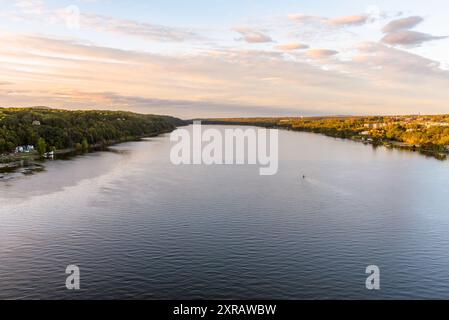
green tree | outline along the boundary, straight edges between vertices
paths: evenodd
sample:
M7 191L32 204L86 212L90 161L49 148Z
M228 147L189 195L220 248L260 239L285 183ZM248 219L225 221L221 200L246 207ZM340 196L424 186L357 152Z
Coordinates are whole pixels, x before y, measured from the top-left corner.
M46 143L44 139L43 138L39 138L37 144L37 150L38 152L41 156L45 154L46 152Z
M80 143L76 143L75 145L75 149L77 152L81 152L82 150L82 145Z
M81 145L82 151L84 152L88 152L89 150L89 145L87 141L87 139L83 139Z
M89 145L104 144L148 136L158 133L172 131L176 126L186 124L182 120L166 116L142 115L129 112L115 111L78 111L56 110L44 108L0 108L0 154L11 152L18 146L35 144L37 150L39 138L43 139L46 147L41 150L40 154L50 151L54 146L57 150L77 148L79 152L88 152ZM39 121L40 125L33 125L33 121Z

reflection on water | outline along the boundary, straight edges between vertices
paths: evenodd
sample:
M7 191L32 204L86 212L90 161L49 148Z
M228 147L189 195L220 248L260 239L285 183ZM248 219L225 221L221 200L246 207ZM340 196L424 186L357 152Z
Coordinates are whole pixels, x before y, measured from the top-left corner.
M6 180L15 179L23 175L29 175L38 172L44 171L45 167L41 164L39 162L26 160L22 160L20 161L2 164L0 164L0 180Z
M124 158L131 151L127 150L121 150L116 147L111 147L98 152L83 154L73 152L58 156L54 159L50 160L24 160L4 165L0 170L0 180L1 196L5 198L23 198L62 190L66 187L75 185L84 179L93 178L108 172L113 165L124 163L122 158L117 164L115 154ZM39 177L26 177L46 171L50 175ZM96 165L92 166L93 162Z
M50 161L40 164L45 170L31 176L18 173L0 181L0 298L182 298L186 299L205 298L449 298L449 187L449 164L417 154L367 146L363 144L304 133L281 131L279 173L274 176L258 176L258 166L174 166L169 162L170 143L167 135L138 142L125 143L112 148L113 152L97 152L61 161ZM81 267L81 292L65 291L65 267L75 263ZM375 292L365 290L365 267L373 263L381 268L381 291Z

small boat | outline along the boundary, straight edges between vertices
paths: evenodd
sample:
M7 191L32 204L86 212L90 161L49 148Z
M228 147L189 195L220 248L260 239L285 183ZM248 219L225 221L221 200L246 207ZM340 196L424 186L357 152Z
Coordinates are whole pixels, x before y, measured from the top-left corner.
M44 157L45 156L47 158L53 158L54 156L54 151L49 152L45 153Z

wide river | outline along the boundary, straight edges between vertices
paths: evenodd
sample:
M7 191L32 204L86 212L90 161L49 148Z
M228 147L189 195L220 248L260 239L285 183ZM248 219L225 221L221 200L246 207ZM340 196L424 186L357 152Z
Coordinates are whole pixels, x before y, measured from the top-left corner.
M211 299L239 299L418 298L449 298L449 163L409 152L380 148L314 134L279 131L279 172L272 176L259 176L259 166L174 166L169 159L171 144L168 135L114 146L111 151L93 153L66 160L47 161L43 165L46 170L32 174L6 174L0 180L0 299L40 298ZM81 269L81 291L68 291L65 286L67 266L74 264ZM380 267L380 291L370 291L365 288L366 268L369 264Z

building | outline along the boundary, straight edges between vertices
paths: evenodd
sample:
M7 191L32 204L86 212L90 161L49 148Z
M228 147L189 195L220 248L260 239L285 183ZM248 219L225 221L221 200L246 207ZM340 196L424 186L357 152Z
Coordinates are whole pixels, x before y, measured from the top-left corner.
M434 127L445 127L449 126L449 123L447 122L426 122L425 124L427 128Z
M40 121L36 120L32 122L32 125L35 126L40 126L41 125Z
M20 146L16 147L15 152L16 153L29 153L34 151L34 146L30 145L23 145L25 146Z
M363 125L365 126L363 127L373 129L378 129L386 126L386 124L384 123L368 123Z

